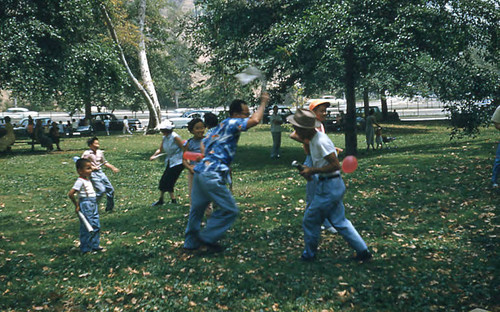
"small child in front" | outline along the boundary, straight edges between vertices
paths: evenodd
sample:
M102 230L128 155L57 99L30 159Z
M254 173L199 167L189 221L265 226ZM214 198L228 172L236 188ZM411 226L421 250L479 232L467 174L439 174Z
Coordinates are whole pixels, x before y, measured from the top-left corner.
M94 235L91 235L87 230L82 222L80 220L80 249L83 254L87 253L91 251L101 251L103 248L99 246L100 242L100 226L97 201L96 193L90 180L90 176L92 172L91 160L81 158L76 161L76 167L79 177L74 184L68 195L75 206L75 212L81 211L91 225L94 229ZM78 201L76 198L76 193L78 193Z

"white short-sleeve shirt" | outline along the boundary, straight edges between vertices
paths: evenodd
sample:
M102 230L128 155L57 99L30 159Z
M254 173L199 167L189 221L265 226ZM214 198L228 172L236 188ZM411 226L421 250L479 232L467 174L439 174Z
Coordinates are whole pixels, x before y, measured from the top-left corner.
M309 143L310 153L313 167L317 168L326 166L329 163L323 158L333 153L337 156L337 152L333 143L328 136L324 133L320 132L316 132L316 133L312 139ZM333 173L338 173L341 171L337 171Z
M75 181L73 188L73 189L77 191L79 196L79 198L83 198L96 197L96 194L92 184L90 180L80 177Z

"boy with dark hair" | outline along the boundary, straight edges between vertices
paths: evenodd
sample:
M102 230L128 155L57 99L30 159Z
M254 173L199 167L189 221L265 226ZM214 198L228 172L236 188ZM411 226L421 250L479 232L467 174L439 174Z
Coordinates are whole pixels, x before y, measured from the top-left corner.
M112 211L114 207L114 189L110 181L106 175L101 168L103 165L109 168L115 173L119 172L119 170L105 159L104 154L100 147L99 139L96 137L91 137L87 142L89 149L82 154L81 158L87 159L91 161L92 169L91 180L93 185L96 190L96 194L98 203L104 194L106 194L107 201L106 204L106 211Z
M77 214L80 210L94 230L93 234L88 232L82 221L80 221L80 249L82 253L86 253L90 251L101 251L103 248L99 246L100 242L100 226L96 194L92 185L89 179L93 169L92 170L91 160L81 158L76 161L76 169L79 175L71 190L69 191L68 196L75 206L75 211ZM78 201L76 198L76 193L78 193Z
M219 245L218 241L232 225L239 212L235 201L227 185L229 181L229 167L235 155L238 141L242 131L246 131L260 123L267 103L270 97L265 91L261 97L261 103L256 112L251 117L247 103L242 100L234 100L230 106L230 117L222 121L214 130L211 136L206 136L203 142L205 149L205 157L195 166L192 192L191 197L191 207L185 234L184 248L188 250L195 250L204 244L210 251L221 252L224 248ZM200 232L201 221L209 202L214 202L218 207L207 220L204 230Z
M300 173L305 179L313 179L315 193L309 206L304 215L303 224L305 248L301 256L303 261L311 261L315 259L319 242L321 225L326 218L333 225L341 236L356 250L357 254L354 259L360 261L368 261L372 256L363 240L352 224L345 216L344 205L342 201L346 188L340 174L340 165L335 147L333 143L326 134L316 130L320 123L317 119L314 112L299 108L294 115L289 116L287 120L293 125L296 135L304 142L308 142L311 159L311 165L303 168Z

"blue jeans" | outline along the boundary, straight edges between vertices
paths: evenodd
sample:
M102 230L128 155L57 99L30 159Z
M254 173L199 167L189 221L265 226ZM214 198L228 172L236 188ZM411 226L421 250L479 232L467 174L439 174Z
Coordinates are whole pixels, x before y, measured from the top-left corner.
M499 143L497 148L495 161L494 162L492 176L492 182L493 184L497 183L498 179L498 176L500 172L500 143Z
M111 211L114 207L114 189L106 174L101 170L91 172L91 180L94 188L96 192L97 200L100 201L103 195L106 194L107 201L106 204L106 211Z
M315 191L315 180L311 180L306 182L306 210L308 209L314 197ZM304 163L305 166L312 167L312 163L311 156L307 154L305 162ZM328 228L332 227L332 224L327 220L329 219L325 219L323 223L324 228Z
M239 212L233 197L226 185L227 181L227 173L221 172L208 171L200 173L195 172L193 179L193 184L191 194L191 207L187 227L185 233L185 238L184 247L190 249L194 249L199 247L201 242L214 244L221 238L234 222ZM200 231L200 226L204 213L210 202L214 202L219 208L214 210L209 218L203 231Z
M305 244L305 249L302 256L307 259L315 257L317 251L320 237L321 225L325 218L328 219L341 236L348 242L350 246L358 252L367 251L367 245L349 220L345 216L345 209L342 199L346 190L345 185L341 177L320 181L315 176L315 192L313 200L304 214L303 225Z
M100 223L99 218L97 201L95 197L91 197L89 198L80 198L79 201L80 210L90 224L94 228L94 233L89 233L83 223L80 220L80 250L83 252L88 252L99 247L100 241Z

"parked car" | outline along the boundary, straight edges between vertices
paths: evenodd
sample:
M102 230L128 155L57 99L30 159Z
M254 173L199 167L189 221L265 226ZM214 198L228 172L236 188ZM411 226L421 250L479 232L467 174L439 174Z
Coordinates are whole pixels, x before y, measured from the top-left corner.
M28 118L23 118L21 121L14 126L14 132L17 138L18 137L29 137L28 130L27 132L28 126ZM45 127L49 127L51 122L52 122L51 118L45 117L35 117L34 119L33 117L34 125L35 127L36 125L38 120L42 120L42 126Z
M278 105L278 113L282 118L285 123L287 122L286 119L288 116L293 114L290 108L291 107ZM269 124L270 115L272 114L274 105L270 105L265 108L262 122L265 124Z
M121 131L123 128L123 119L119 119L112 113L92 113L90 123L89 123L83 118L80 120L79 125L73 134L76 135L93 135L97 131L105 131L104 121L107 117L110 121L110 131ZM128 118L129 124L129 129L132 131L137 131L142 130L143 126L139 119L132 118Z
M6 108L8 109L4 112L2 114L3 117L7 116L11 117L13 123L14 122L18 121L29 116L35 117L39 115L39 113L35 111L30 111L30 110L26 108L16 107L12 107L10 108Z
M184 113L179 117L168 118L175 126L175 128L187 128L189 121L195 118L200 118L203 120L205 114L213 111L205 110L195 110L193 111L188 111Z

